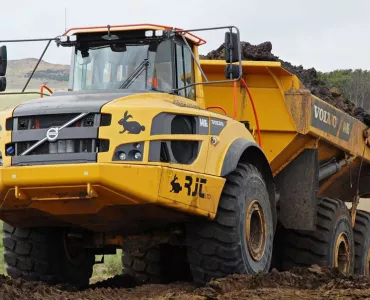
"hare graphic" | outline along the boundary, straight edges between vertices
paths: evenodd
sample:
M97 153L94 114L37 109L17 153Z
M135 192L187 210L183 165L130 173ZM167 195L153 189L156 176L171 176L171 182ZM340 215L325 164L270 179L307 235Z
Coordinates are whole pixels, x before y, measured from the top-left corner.
M174 178L171 182L171 184L172 188L170 192L179 193L182 189L181 185L177 182L176 182L178 178L176 174L175 174Z
M129 115L128 112L127 110L124 114L124 117L118 121L118 124L123 126L123 130L119 132L121 134L127 131L130 134L138 134L142 131L145 131L145 126L144 126L139 123L135 121L126 121L130 118L132 118L132 115Z

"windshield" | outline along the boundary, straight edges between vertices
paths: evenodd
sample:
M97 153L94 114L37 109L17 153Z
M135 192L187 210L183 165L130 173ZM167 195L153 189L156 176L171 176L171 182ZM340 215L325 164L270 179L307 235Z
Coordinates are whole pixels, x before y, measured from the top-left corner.
M158 45L151 45L140 43L120 46L108 45L93 47L84 46L76 49L72 63L73 67L71 77L71 88L76 91L80 90L121 89L148 90L155 90L167 92L172 89L171 64L171 49L170 44L164 41ZM158 80L158 71L164 74Z

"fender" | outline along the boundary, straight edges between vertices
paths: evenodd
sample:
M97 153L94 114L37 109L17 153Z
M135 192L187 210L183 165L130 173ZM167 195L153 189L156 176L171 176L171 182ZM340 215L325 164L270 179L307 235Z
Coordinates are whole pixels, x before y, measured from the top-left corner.
M275 186L274 179L270 165L266 156L261 148L253 141L248 140L241 138L237 138L239 139L234 140L228 149L224 159L220 176L225 176L235 170L239 162L249 163L253 165L258 168L262 175L267 187L269 194L269 198L271 203L271 207L273 216L274 226L276 228L277 221L276 198Z

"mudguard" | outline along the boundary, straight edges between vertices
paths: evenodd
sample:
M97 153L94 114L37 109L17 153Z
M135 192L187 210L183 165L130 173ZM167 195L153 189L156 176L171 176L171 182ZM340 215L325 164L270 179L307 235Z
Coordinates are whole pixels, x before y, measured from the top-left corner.
M274 226L276 229L277 220L276 201L276 197L274 179L271 168L269 164L268 160L261 148L255 142L241 138L238 138L230 145L224 158L223 164L220 176L225 176L235 170L239 162L249 163L252 164L258 168L262 174L266 184L269 194L269 198L271 203L271 207L274 221Z

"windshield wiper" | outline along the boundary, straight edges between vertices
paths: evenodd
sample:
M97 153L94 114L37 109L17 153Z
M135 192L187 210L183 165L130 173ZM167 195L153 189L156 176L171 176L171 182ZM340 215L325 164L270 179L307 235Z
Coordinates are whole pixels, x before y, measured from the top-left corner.
M130 86L134 80L140 76L144 69L147 69L149 66L149 61L148 59L144 59L143 61L134 71L121 85L119 88L122 89L124 89Z

